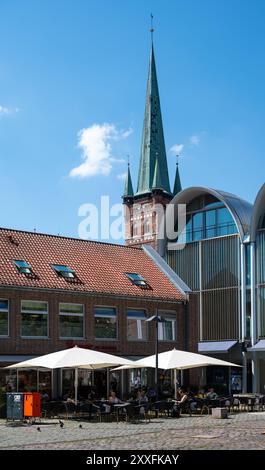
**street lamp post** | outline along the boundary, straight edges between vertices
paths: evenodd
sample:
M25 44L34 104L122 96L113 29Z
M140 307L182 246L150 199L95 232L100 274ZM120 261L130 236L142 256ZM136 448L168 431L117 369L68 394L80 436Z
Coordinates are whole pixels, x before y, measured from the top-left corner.
M154 321L155 323L156 334L155 339L155 360L156 358L155 365L155 384L156 400L158 400L158 343L159 339L158 334L158 324L163 322L165 321L162 317L158 315L155 315L150 317L145 321L150 322Z

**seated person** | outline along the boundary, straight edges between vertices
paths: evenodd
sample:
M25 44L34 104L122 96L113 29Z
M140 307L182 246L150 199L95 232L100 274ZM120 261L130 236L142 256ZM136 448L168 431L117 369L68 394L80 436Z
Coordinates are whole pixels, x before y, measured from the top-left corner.
M196 395L197 398L201 398L199 399L205 398L205 390L203 389L199 389L197 394Z
M112 391L111 390L108 400L110 404L115 404L122 403L122 401L116 396L116 392Z
M140 403L146 403L148 402L148 398L146 394L145 390L141 389L143 390L138 390L137 395L137 399L139 402Z
M219 398L217 397L219 396L215 393L214 388L209 388L207 393L206 396L207 398L211 400Z
M185 407L188 402L188 395L186 391L182 388L183 389L179 389L178 392L179 399L175 400L176 404L182 409Z
M69 390L68 392L63 395L63 401L67 401L69 403L75 403L75 394L74 390Z

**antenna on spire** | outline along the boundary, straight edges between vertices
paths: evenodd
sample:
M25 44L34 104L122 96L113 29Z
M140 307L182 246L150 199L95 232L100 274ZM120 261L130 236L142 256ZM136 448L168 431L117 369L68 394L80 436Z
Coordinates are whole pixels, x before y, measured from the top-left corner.
M153 35L154 31L153 24L153 19L154 17L152 13L150 15L150 26L151 40L152 44L153 42Z
M127 155L127 164L129 168L130 165L130 155Z

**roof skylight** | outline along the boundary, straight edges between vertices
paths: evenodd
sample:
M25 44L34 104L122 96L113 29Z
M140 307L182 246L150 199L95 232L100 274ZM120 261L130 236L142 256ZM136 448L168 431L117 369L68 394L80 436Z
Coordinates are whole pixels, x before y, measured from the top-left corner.
M57 273L59 275L65 278L70 278L70 279L75 277L75 271L68 266L67 265L63 265L53 264L52 267Z
M142 286L143 287L147 286L147 283L143 276L140 275L136 273L129 273L125 272L126 276L132 281L132 283L138 286Z
M14 260L14 263L18 270L21 274L32 274L32 269L29 263L23 260Z

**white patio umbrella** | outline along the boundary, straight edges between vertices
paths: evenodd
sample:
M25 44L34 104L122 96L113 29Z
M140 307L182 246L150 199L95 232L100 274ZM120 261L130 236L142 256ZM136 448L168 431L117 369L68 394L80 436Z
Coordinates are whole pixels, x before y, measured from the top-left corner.
M207 356L195 353L180 350L172 349L172 350L164 352L158 354L158 368L167 370L171 369L175 370L174 371L175 397L176 395L176 371L181 370L199 367L203 367L213 365L220 366L224 366L243 367L236 364L225 361ZM156 368L156 355L153 355L133 362L133 364L123 365L114 370L121 370L135 368Z
M121 364L125 365L131 364L132 361L113 355L93 350L81 348L75 345L74 347L45 355L32 359L11 365L6 368L11 369L47 369L70 368L75 368L75 402L77 402L78 374L78 369L88 369L93 370L116 366Z

